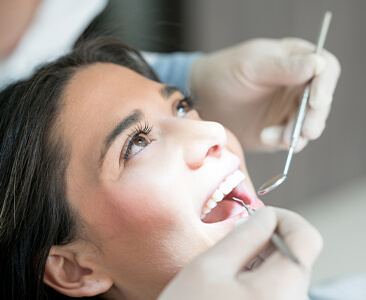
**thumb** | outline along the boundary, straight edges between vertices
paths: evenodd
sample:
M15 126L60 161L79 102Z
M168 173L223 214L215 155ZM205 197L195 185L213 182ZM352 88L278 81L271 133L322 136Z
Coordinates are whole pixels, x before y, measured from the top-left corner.
M267 59L259 59L253 62L254 76L253 81L258 84L277 85L296 85L305 83L313 77L322 73L326 65L325 59L320 54L309 54L307 55L275 56L270 57Z
M196 259L196 263L203 263L205 271L209 270L207 276L212 275L217 279L223 279L232 278L255 258L260 253L265 249L277 225L277 217L275 211L271 208L261 208L243 224L238 224L233 231L217 244L202 255Z

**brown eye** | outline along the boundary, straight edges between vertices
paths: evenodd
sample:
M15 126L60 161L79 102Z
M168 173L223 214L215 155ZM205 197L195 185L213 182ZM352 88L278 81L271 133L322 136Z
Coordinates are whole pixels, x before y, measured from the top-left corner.
M126 161L131 157L137 154L146 148L152 141L149 137L149 135L152 129L152 126L150 126L146 123L144 128L141 124L140 124L129 137L124 146L121 155L122 155L124 160Z
M127 150L125 151L124 158L126 160L133 156L137 154L141 151L151 143L151 141L148 137L143 134L138 134L130 140Z
M179 101L179 102L177 106L177 116L181 117L185 115L187 113L192 109L190 105L188 104L186 100L183 100Z
M150 141L147 137L143 136L138 136L136 137L135 137L133 141L134 145L139 147L143 147L147 146L150 142Z

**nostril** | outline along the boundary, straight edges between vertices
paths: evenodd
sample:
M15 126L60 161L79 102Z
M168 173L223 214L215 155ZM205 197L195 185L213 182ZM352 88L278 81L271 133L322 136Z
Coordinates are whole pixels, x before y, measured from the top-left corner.
M207 152L206 157L208 156L212 156L219 157L221 154L221 148L223 148L219 145L215 145L211 147L210 148Z
M209 157L220 158L222 152L222 148L221 146L217 144L218 145L211 146L207 151L203 152L204 149L194 149L197 151L192 150L188 152L189 154L187 157L187 162L190 168L193 169L197 169L201 167L204 163L205 159Z

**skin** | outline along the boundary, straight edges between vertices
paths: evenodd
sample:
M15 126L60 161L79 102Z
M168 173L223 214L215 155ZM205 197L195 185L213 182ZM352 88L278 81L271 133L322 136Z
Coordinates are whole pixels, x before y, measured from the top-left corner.
M78 265L97 266L98 272L109 279L105 287L108 297L122 299L154 299L181 268L195 257L211 247L232 230L233 222L206 224L199 219L203 205L225 177L240 168L247 176L243 183L254 196L254 189L248 175L242 150L237 139L220 124L201 120L196 110L185 109L177 113L177 106L183 95L175 90L169 95L161 91L164 85L150 80L124 67L105 63L98 63L78 71L65 90L64 107L60 117L60 132L71 147L71 159L67 171L67 192L69 200L84 222L88 238L92 243L81 240L71 246L76 257L82 257ZM154 127L150 133L140 135L144 146L133 146L130 158L125 161L123 152L136 125L117 136L106 152L102 164L99 156L103 151L106 138L119 122L138 109L142 110L144 117L139 126L144 127L146 122ZM52 280L47 281L45 282L62 292ZM71 294L78 296L93 293L84 291ZM53 254L61 254L64 248L54 250ZM84 273L96 273L91 266Z

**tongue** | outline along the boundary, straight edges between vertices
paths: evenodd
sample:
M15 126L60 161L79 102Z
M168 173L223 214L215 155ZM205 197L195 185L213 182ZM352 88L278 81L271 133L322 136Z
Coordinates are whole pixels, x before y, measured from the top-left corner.
M236 201L228 199L225 199L218 203L218 204L215 208L211 209L213 210L207 214L202 220L205 223L214 223L222 221L227 219L242 212L244 208L241 204Z

